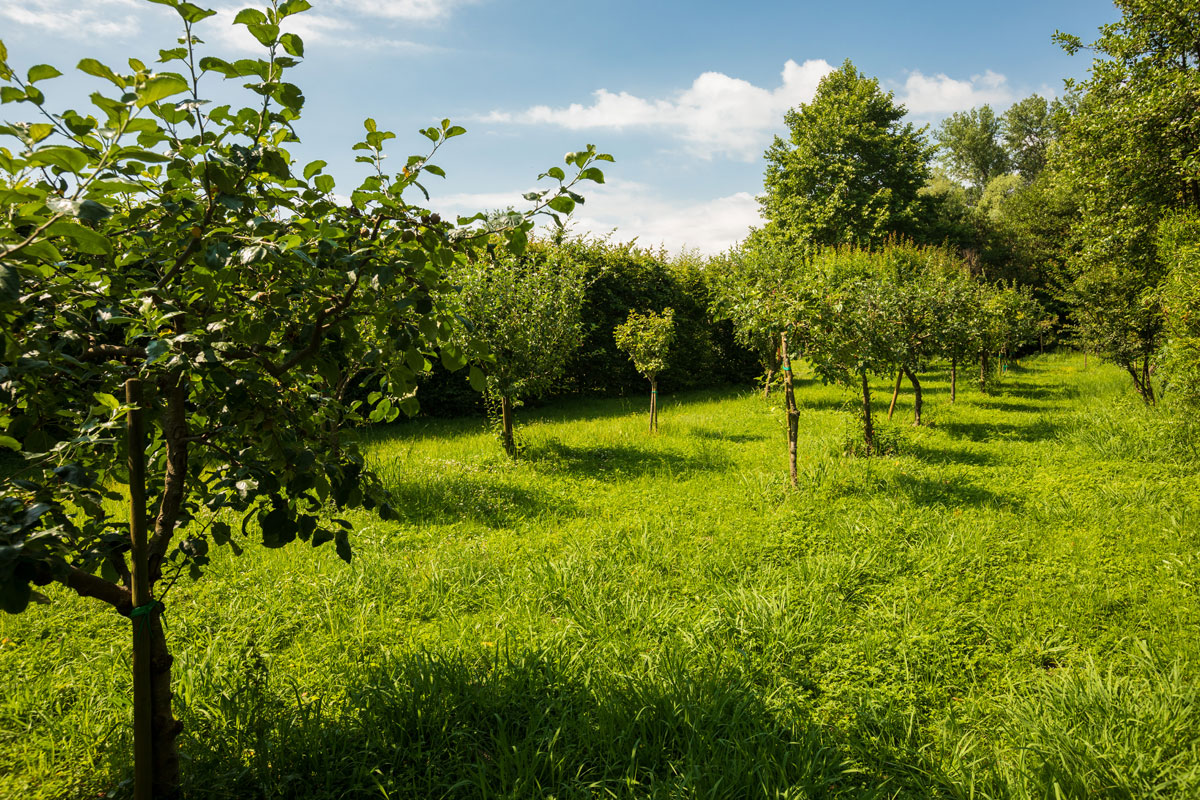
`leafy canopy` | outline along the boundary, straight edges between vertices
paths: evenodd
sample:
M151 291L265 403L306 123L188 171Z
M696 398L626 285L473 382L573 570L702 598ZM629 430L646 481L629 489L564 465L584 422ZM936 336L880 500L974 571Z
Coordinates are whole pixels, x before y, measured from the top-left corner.
M626 321L614 329L614 338L619 348L628 353L639 373L653 382L656 378L667 366L667 356L674 337L674 309L667 308L660 314L652 311L642 314L631 310Z

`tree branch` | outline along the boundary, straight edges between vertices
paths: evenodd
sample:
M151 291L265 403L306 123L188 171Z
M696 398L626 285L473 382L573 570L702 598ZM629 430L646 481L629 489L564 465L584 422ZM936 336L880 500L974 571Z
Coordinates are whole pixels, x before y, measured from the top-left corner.
M106 602L124 616L128 616L132 609L132 596L129 590L96 576L74 567L68 567L66 577L60 581L82 597L92 597Z

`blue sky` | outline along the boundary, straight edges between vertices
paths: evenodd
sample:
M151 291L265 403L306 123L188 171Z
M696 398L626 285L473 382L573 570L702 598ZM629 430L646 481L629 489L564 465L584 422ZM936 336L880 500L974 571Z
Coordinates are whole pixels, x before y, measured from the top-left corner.
M758 219L755 197L761 190L763 150L782 129L783 110L810 99L822 73L849 58L907 105L914 123L935 123L949 113L987 102L1000 111L1022 96L1059 92L1063 78L1086 75L1087 55L1069 57L1050 41L1055 29L1091 38L1098 26L1119 16L1111 3L1079 0L993 2L637 2L633 0L311 0L314 9L288 21L306 43L306 62L292 74L308 98L294 155L303 160L323 158L347 194L361 174L350 149L368 115L398 135L390 151L395 162L425 146L416 130L449 116L469 133L448 143L438 160L449 177L430 185L435 209L462 213L516 205L546 167L561 163L562 154L590 142L615 156L605 187L587 187L588 202L576 212L575 232L615 232L618 239L715 253L736 243ZM41 85L53 106L81 105L92 80L67 69L86 56L119 65L131 54L151 63L158 49L173 46L178 22L172 10L140 0L0 0L0 31L14 67L51 62L69 75ZM215 55L250 54L252 41L227 25L235 10L252 3L202 2L223 12L197 28ZM8 105L0 109L0 119L18 121L29 107ZM212 97L230 91L213 78Z

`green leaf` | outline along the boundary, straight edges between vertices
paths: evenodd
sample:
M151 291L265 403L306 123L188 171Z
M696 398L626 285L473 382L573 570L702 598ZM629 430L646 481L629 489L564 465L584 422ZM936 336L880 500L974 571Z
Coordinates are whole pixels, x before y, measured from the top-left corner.
M277 42L279 34L279 26L268 23L261 24L253 24L246 26L250 33L264 46L269 47Z
M297 527L294 520L290 518L286 506L281 501L273 504L273 508L269 512L259 515L259 521L262 532L262 544L269 548L276 548L284 546L296 538Z
M20 451L21 447L20 442L14 438L6 435L0 435L0 447L9 449L15 451Z
M549 208L564 214L571 214L575 207L575 201L564 195L558 195L550 200L548 204Z
M581 172L579 176L581 180L589 180L599 184L604 184L605 182L603 173L599 168L593 167L589 167Z
M339 529L335 534L335 549L338 556L348 564L352 563L352 552L347 532Z
M466 133L466 129L464 127L455 125L445 130L444 138L451 138Z
M267 23L267 16L261 11L256 9L248 8L238 12L234 19L234 24L241 24L248 25Z
M125 80L112 71L110 68L97 60L92 58L86 58L77 63L77 69L85 73L108 80L120 88L125 88L126 84Z
M33 593L27 580L18 580L13 576L0 581L0 610L13 614L21 613L27 606Z
M18 302L20 295L20 279L17 271L6 265L0 264L0 302L9 302L13 303Z
M564 170L556 166L551 168L547 171L546 175L560 181L564 181L566 176Z
M143 89L137 93L137 106L141 108L175 94L185 91L189 88L187 82L179 77L171 75L159 75L147 81Z
M189 23L195 23L212 16L218 13L214 10L205 9L188 2L180 2L177 9L183 19Z
M88 156L80 150L63 146L53 146L42 148L33 152L30 158L31 163L58 167L66 171L77 174L83 171L88 163Z
M279 14L281 18L285 17L311 9L311 4L306 0L289 0L279 7Z
M304 48L302 39L298 35L291 33L285 33L280 38L280 43L286 52L297 57L303 57L304 53Z
M469 372L469 382L471 387L476 391L482 393L486 387L486 379L482 370L477 365L471 365Z
M315 160L306 165L303 173L306 180L311 179L313 175L318 173L327 166L327 162L323 160Z
M317 176L314 182L317 190L325 194L332 192L335 186L335 180L333 176L323 174Z
M106 237L89 228L72 221L60 220L49 226L47 232L54 235L70 238L75 244L78 250L84 253L99 255L107 255L113 252L112 244Z
M41 80L51 79L62 75L61 71L50 65L40 64L32 67L28 70L27 77L27 81L31 84Z

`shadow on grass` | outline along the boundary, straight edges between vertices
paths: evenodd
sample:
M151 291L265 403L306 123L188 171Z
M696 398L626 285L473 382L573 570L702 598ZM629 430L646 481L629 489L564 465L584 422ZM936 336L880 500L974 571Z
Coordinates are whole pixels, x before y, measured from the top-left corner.
M937 480L919 476L903 474L897 476L897 487L917 506L954 508L972 506L1009 511L1019 511L1023 504L1016 498L996 493L978 486L958 480Z
M1060 427L1043 416L1027 423L944 421L937 426L953 437L979 442L1012 440L1026 442L1048 441L1057 437Z
M727 467L727 460L723 455L709 451L701 455L693 455L664 451L647 450L625 445L598 445L576 446L552 439L541 444L529 446L522 458L541 471L604 481L615 481L663 473L679 476L701 472L719 471Z
M495 529L509 527L521 520L550 513L559 518L573 516L576 510L568 501L539 492L494 482L480 475L424 475L418 480L389 484L399 519L412 523L451 523L463 520L475 521Z
M922 462L934 464L956 464L974 466L990 466L999 463L997 459L989 454L957 448L944 448L912 443L907 443L902 454L911 455Z
M893 796L899 784L924 783L917 775L927 764L919 735L882 721L875 726L906 740L882 753L874 743L882 731L853 732L847 741L809 720L803 708L763 702L768 692L735 666L721 663L689 664L668 657L648 674L622 676L576 659L543 652L510 652L502 646L499 653L441 655L418 653L355 669L345 676L344 699L323 702L250 675L241 691L213 692L214 700L188 708L182 747L188 763L186 788L197 796L325 798L340 797L700 797L713 798L854 796L867 798Z
M758 434L746 434L732 433L700 427L689 427L686 432L687 436L716 441L728 442L737 444L761 441L765 440L765 436Z

